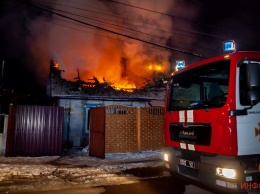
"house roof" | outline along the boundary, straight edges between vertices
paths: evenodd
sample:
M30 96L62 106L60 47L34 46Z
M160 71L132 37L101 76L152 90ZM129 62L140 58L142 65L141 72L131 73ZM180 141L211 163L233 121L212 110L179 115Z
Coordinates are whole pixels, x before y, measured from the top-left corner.
M131 92L122 90L117 90L112 87L106 83L89 83L84 82L84 83L68 81L60 77L54 76L52 75L49 80L49 82L47 85L47 93L49 97L52 97L66 99L86 99L105 100L109 100L132 101L138 101L161 100L165 100L166 84L158 83L148 85L140 89L135 89Z

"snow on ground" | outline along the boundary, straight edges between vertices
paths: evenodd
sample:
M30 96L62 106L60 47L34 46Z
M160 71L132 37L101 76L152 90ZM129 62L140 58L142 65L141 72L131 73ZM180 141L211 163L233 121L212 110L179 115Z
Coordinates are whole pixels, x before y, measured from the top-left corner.
M120 153L106 154L105 159L101 159L89 156L87 148L81 150L77 149L67 151L64 156L24 157L8 157L0 156L0 193L7 193L19 190L28 191L36 188L39 190L50 189L59 187L70 187L76 184L92 187L94 186L114 184L129 184L138 181L139 178L132 175L123 173L126 170L135 168L156 167L163 166L162 155L162 150L152 151L144 151L136 153ZM167 172L166 174L162 176L167 176Z

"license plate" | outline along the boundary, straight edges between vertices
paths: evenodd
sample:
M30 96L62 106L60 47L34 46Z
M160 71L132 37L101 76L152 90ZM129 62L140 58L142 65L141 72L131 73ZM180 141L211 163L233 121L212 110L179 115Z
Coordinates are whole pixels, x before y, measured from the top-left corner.
M184 166L195 169L195 162L183 159L179 158L178 162L180 163L178 164Z

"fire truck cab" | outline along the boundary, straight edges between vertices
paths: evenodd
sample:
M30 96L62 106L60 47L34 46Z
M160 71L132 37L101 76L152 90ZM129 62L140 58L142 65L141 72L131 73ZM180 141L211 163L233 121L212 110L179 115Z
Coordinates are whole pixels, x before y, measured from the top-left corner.
M165 117L163 133L166 147L164 155L165 166L172 174L189 181L193 181L201 183L211 189L222 192L235 193L260 193L260 52L245 51L226 53L222 55L207 59L185 67L173 73L167 88L165 106Z

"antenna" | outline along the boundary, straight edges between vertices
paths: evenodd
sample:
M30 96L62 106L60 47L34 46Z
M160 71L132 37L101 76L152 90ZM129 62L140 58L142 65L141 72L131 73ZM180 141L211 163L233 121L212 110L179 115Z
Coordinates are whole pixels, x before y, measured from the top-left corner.
M75 78L73 78L78 80L76 81L81 81L79 71L79 69L77 69L77 75L79 75Z

